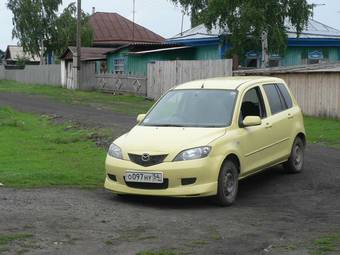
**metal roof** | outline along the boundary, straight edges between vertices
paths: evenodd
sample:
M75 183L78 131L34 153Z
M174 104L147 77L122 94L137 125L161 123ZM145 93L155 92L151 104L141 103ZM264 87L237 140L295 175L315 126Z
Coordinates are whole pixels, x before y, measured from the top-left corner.
M179 47L162 48L158 49L150 50L135 52L130 52L126 55L140 55L150 53L160 52L167 51L178 50L182 49L191 48L191 46L181 46Z
M215 38L223 34L231 34L227 28L223 30L217 26L217 27L212 28L210 32L205 25L202 24L177 35L168 39L168 41L185 40L200 39ZM300 33L300 38L315 38L340 39L340 31L336 29L321 23L313 19L310 19L306 28ZM286 24L287 34L289 38L296 38L297 36L296 30L288 21Z
M32 62L40 62L40 57L38 56L32 56L31 54L27 53L24 52L23 47L14 45L9 45L6 50L5 54L5 58L6 60L15 61L19 59L23 59L24 58Z
M112 48L104 48L86 47L82 47L81 50L81 61L101 60L105 60L106 59L106 55L105 54L110 51L115 50ZM65 51L61 57L61 59L69 60L73 60L73 54L77 53L76 52L76 47L71 46Z
M124 44L132 42L160 43L166 40L161 36L155 33L144 27L139 25L116 13L101 12L97 12L90 16L89 22L94 32L93 45ZM134 37L133 34L133 29L134 31Z
M336 63L334 64L321 64L305 65L301 65L285 67L266 68L262 69L251 69L239 70L233 71L234 75L268 75L275 74L296 73L305 73L326 72L333 72L340 73L340 63Z

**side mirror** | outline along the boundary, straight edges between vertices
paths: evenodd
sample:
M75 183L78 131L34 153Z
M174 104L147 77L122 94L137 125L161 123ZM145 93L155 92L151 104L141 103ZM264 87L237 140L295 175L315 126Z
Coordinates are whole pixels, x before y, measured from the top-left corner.
M139 114L137 117L137 123L138 123L142 122L146 115L147 114Z
M243 123L242 123L244 127L256 126L261 125L262 122L260 117L258 116L247 116L243 121Z

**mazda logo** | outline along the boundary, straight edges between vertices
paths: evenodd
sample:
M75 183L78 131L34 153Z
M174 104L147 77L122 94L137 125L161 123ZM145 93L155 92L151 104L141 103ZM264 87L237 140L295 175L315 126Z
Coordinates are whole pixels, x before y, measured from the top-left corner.
M146 153L142 154L141 158L143 162L148 162L150 159L150 155Z

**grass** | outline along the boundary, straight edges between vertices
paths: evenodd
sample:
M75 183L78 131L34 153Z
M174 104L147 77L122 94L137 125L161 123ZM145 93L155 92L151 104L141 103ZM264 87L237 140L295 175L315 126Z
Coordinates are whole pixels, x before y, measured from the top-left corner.
M15 234L0 234L0 253L3 252L7 251L7 246L11 244L12 242L16 241L20 241L28 239L33 237L33 235L32 234L24 233L17 233Z
M14 81L4 80L0 80L0 92L18 93L22 93L32 95L43 95L51 98L58 101L66 103L77 104L91 104L100 105L110 109L115 112L124 113L129 115L134 116L140 113L146 113L148 109L152 106L153 102L146 99L142 97L130 95L114 95L100 92L92 91L91 92L74 90L70 90L58 87L47 86L26 84Z
M305 117L305 127L307 135L308 142L311 143L320 143L333 147L340 148L340 121L338 120L325 119L321 118L309 117Z
M34 187L63 186L94 187L99 187L103 185L104 177L104 164L106 153L103 149L98 148L90 138L93 134L89 131L70 128L68 124L62 125L54 125L46 118L39 117L31 114L17 112L7 108L0 108L0 183L2 183L7 187Z
M314 241L312 246L309 250L310 255L319 255L336 254L340 254L340 233L334 233L336 234L331 234L320 238Z
M137 253L136 255L176 255L176 253L174 251L170 250L160 250L156 251L142 251Z

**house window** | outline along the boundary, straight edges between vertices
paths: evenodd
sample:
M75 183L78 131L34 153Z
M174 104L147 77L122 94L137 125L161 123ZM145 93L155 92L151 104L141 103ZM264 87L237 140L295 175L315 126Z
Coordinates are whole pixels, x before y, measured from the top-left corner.
M116 58L112 61L114 61L113 66L113 73L116 74L124 74L125 72L125 58Z

